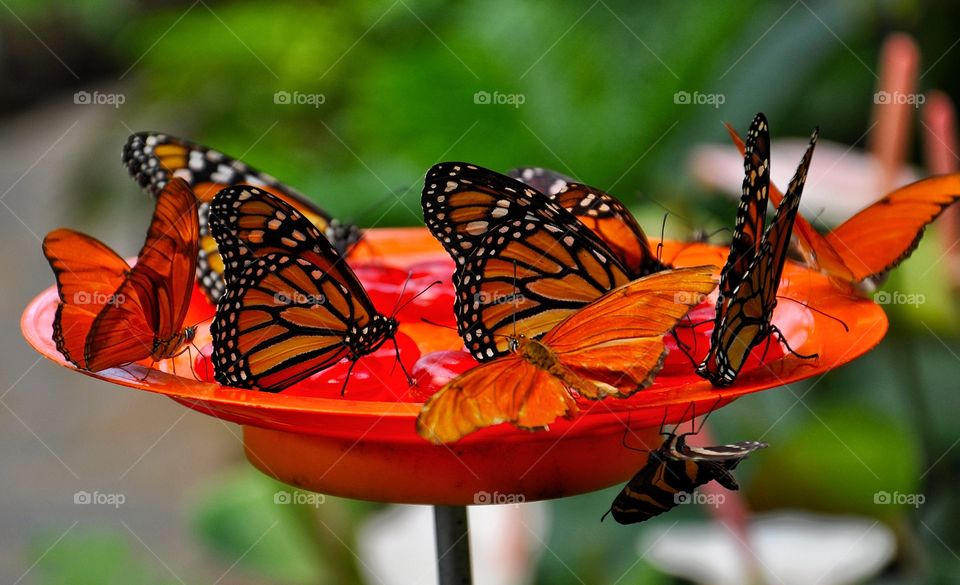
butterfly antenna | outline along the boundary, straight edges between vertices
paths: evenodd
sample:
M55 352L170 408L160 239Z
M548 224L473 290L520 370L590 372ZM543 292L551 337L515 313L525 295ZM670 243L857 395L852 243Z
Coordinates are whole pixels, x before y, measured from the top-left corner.
M778 296L777 299L788 300L794 302L810 310L839 323L844 328L845 332L849 332L849 328L843 320L831 315L804 302L785 296Z
M438 323L424 317L421 317L420 321L430 325L450 330L457 331L459 330L456 327L444 324Z
M662 256L664 244L665 234L665 228L668 216L669 216L669 211L664 214L661 226L661 235L659 243L657 245L657 250L656 255L658 263L662 264Z
M409 274L407 280L404 284L399 297L398 298L398 306L396 306L391 315L391 318L395 317L403 309L428 291L433 287L442 284L442 280L436 280L432 282L422 290L406 301L401 306L400 300L405 292L408 283L411 278Z
M778 339L787 349L789 353L801 359L815 359L819 357L818 353L809 354L809 355L799 353L791 347L780 329L773 325L771 325L772 332L777 335Z

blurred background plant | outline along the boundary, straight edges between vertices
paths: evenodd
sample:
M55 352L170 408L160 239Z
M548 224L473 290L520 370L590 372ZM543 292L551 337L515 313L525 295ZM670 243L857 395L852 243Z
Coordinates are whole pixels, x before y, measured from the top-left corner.
M358 529L383 506L329 498L322 506L275 506L278 485L245 468L235 429L196 419L154 397L128 396L37 363L17 337L16 317L29 298L51 282L36 236L64 223L96 234L132 255L151 207L119 165L119 150L130 131L152 129L187 137L240 157L304 191L336 216L367 226L420 224L419 195L423 171L439 160L465 160L502 170L521 165L545 165L610 191L626 201L655 238L666 210L668 238L731 226L736 202L694 179L687 160L697 143L728 144L722 120L742 129L759 109L772 120L774 173L792 171L795 161L777 151L778 138L805 135L817 124L826 139L863 149L870 143L883 41L895 30L912 34L922 56L915 102L938 88L938 99L960 96L960 53L953 5L921 1L855 2L634 3L617 0L551 3L409 0L322 3L231 1L6 0L0 13L0 177L4 182L0 220L5 245L4 274L20 274L4 301L0 451L5 472L0 475L0 581L43 583L354 582L371 571L357 551ZM872 583L950 583L960 568L960 496L954 488L960 475L960 430L956 422L958 355L956 304L943 256L956 238L927 237L917 254L885 286L885 291L922 294L922 303L890 305L891 334L875 352L821 379L752 397L710 419L719 440L764 439L772 447L753 456L739 474L748 504L756 511L791 509L873 518L894 530L896 556ZM598 522L618 488L550 503L540 559L518 578L543 583L670 583L676 580L656 567L638 546L644 532L711 515L702 507L684 506L646 525L627 527ZM126 493L126 504L115 509L72 504L76 491ZM848 194L821 186L810 217ZM903 138L905 163L924 166L921 141ZM385 583L404 583L402 561ZM925 104L908 113L918 123ZM523 523L505 529L528 533Z

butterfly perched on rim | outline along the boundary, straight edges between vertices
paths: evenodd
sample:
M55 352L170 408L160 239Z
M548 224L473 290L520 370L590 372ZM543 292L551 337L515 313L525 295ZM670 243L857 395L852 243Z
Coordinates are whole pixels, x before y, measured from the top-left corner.
M661 514L688 500L697 488L715 480L726 489L738 491L739 485L731 472L755 450L768 447L766 443L755 441L745 441L724 445L705 447L690 446L685 438L697 432L677 434L675 428L672 432L664 433L667 437L657 449L650 451L647 463L628 482L614 500L609 511L602 516L601 521L610 513L619 524L632 524L642 522Z
M210 226L224 261L225 292L219 302L211 330L214 342L212 359L216 380L225 385L277 392L347 358L353 362L377 349L388 339L393 339L398 325L394 318L382 315L374 307L360 281L337 250L301 212L280 198L258 187L234 186L223 190L214 197L210 207Z
M79 368L97 371L150 358L156 361L176 356L184 344L192 340L195 329L183 326L194 285L198 242L197 200L185 181L177 179L169 182L159 195L145 242L133 267L109 247L93 237L65 228L52 231L43 240L43 250L55 274L60 299L53 325L53 338L58 349L65 358Z
M635 275L600 237L554 200L519 181L485 168L461 162L435 164L427 173L421 201L427 226L457 264L453 278L456 290L455 309L460 334L470 352L481 362L510 353L510 336L522 335L531 339L540 337L568 316L606 293L635 279Z
M630 211L615 197L599 189L578 182L558 172L538 167L523 167L509 170L506 175L521 181L552 199L582 222L601 239L618 257L635 279L671 267L661 262L652 248L645 233Z
M833 283L843 289L858 288L864 285L868 289L911 255L918 245L926 227L946 209L960 199L960 173L926 178L896 189L862 210L825 235L821 235L802 215L798 214L795 228L796 244L806 264L830 276ZM784 196L771 181L769 198L778 206L782 205ZM746 146L729 123L726 127L736 145L742 152Z
M715 288L714 266L661 271L622 285L582 308L570 314L539 340L520 332L508 336L509 354L481 364L455 378L426 401L417 419L417 431L424 438L436 443L453 442L478 429L504 422L529 430L545 428L560 416L571 417L579 411L573 393L594 401L608 396L627 397L651 384L667 353L662 339L699 299Z
M726 386L734 382L751 349L774 333L786 344L779 331L771 321L777 302L777 294L783 269L787 258L794 222L799 210L800 199L819 131L814 130L807 149L790 184L787 192L770 225L764 229L770 179L769 144L769 130L765 116L760 112L755 118L748 133L744 159L745 175L733 239L727 261L721 272L716 314L709 351L696 372L718 386Z
M340 254L345 254L361 238L358 226L340 222L318 207L305 196L271 176L256 170L245 163L208 147L183 139L157 132L138 132L130 136L123 150L123 162L130 174L148 193L157 196L174 176L184 179L193 189L199 201L200 234L201 240L197 271L197 280L211 301L216 302L223 292L223 266L209 228L209 203L221 189L235 185L252 185L269 192L297 209L327 237Z

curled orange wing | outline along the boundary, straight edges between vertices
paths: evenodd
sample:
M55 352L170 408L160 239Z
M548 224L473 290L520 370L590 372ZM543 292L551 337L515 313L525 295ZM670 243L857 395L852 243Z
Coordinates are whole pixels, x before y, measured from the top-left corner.
M661 365L665 352L663 338L690 309L702 301L717 285L713 275L715 267L703 266L658 272L615 289L571 316L551 330L542 340L557 356L561 364L597 387L576 388L580 394L592 400L609 394L625 397L649 385Z
M425 403L417 419L416 428L420 436L436 444L453 442L479 429L508 421L524 429L544 429L559 417L575 414L578 410L575 402L560 380L515 355L509 355L473 368L448 383Z
M154 353L155 342L169 340L182 332L195 277L199 234L196 197L185 181L175 179L170 181L159 196L149 230L136 264L130 271L127 278L117 290L114 300L106 306L94 320L85 348L85 357L91 369L97 370L144 359Z
M70 229L56 229L45 236L43 243L43 250L54 272L60 299L53 326L53 337L58 349L67 360L82 368L88 367L84 355L84 346L94 320L106 304L112 300L130 268L126 261L99 240Z

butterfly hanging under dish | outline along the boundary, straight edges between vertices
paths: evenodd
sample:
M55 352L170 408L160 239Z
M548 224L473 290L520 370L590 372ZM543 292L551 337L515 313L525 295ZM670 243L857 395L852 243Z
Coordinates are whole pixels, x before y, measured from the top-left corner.
M146 240L133 267L109 247L94 238L72 230L63 228L52 231L43 240L43 250L55 274L60 299L53 325L53 338L59 351L70 362L82 369L98 371L147 359L157 361L177 356L183 345L192 340L195 329L183 326L194 285L198 243L197 200L185 181L177 179L169 182L159 195Z
M631 212L615 197L599 189L578 182L558 172L538 167L522 167L508 171L507 176L521 181L555 201L589 228L615 253L635 279L670 267L658 258L645 233Z
M426 401L417 419L417 433L435 443L450 443L481 428L505 422L527 430L544 429L561 416L571 417L579 411L574 395L592 400L613 396L624 398L650 385L662 365L666 353L663 338L698 300L715 288L713 266L662 271L622 285L568 316L538 340L521 332L506 335L509 354L480 365L455 378Z
M724 445L705 447L689 446L685 439L696 432L677 434L675 430L666 434L667 439L656 449L651 451L647 462L622 489L601 521L610 513L619 524L632 524L642 522L668 511L680 504L689 501L696 489L714 480L728 490L739 490L739 485L731 472L755 450L767 447L766 443L755 441L745 441Z
M908 258L917 247L926 227L946 209L960 199L960 174L950 174L923 179L897 189L865 208L825 235L821 235L802 215L797 215L795 230L797 248L807 265L829 275L834 285L845 290L852 288L873 288L887 273ZM771 181L769 196L776 206L780 206L784 197ZM727 129L737 147L743 152L744 143L728 123Z
M318 207L305 196L271 176L256 170L245 163L208 147L166 134L154 132L138 132L130 136L123 150L123 162L132 177L149 193L156 196L173 177L184 178L193 189L200 203L199 210L201 240L197 271L197 280L210 300L215 303L223 293L223 264L209 229L209 203L218 192L227 187L237 185L252 185L269 192L297 209L324 235L341 254L345 254L362 237L359 228L352 224L340 222Z
M211 230L224 260L225 292L218 303L216 315L211 327L215 377L221 384L272 392L278 392L346 358L354 362L379 348L386 340L394 338L398 325L396 319L381 314L376 310L359 280L338 251L302 213L278 197L258 187L237 186L222 190L212 201L209 214Z
M808 148L770 225L764 229L770 174L769 149L769 129L763 113L756 116L748 133L744 161L745 173L733 240L726 263L721 272L715 319L709 351L696 372L717 386L725 386L733 383L753 347L776 334L792 354L805 358L817 357L795 354L771 320L777 303L777 293L788 252L794 221L797 215L802 192L818 135L818 130L813 131Z

